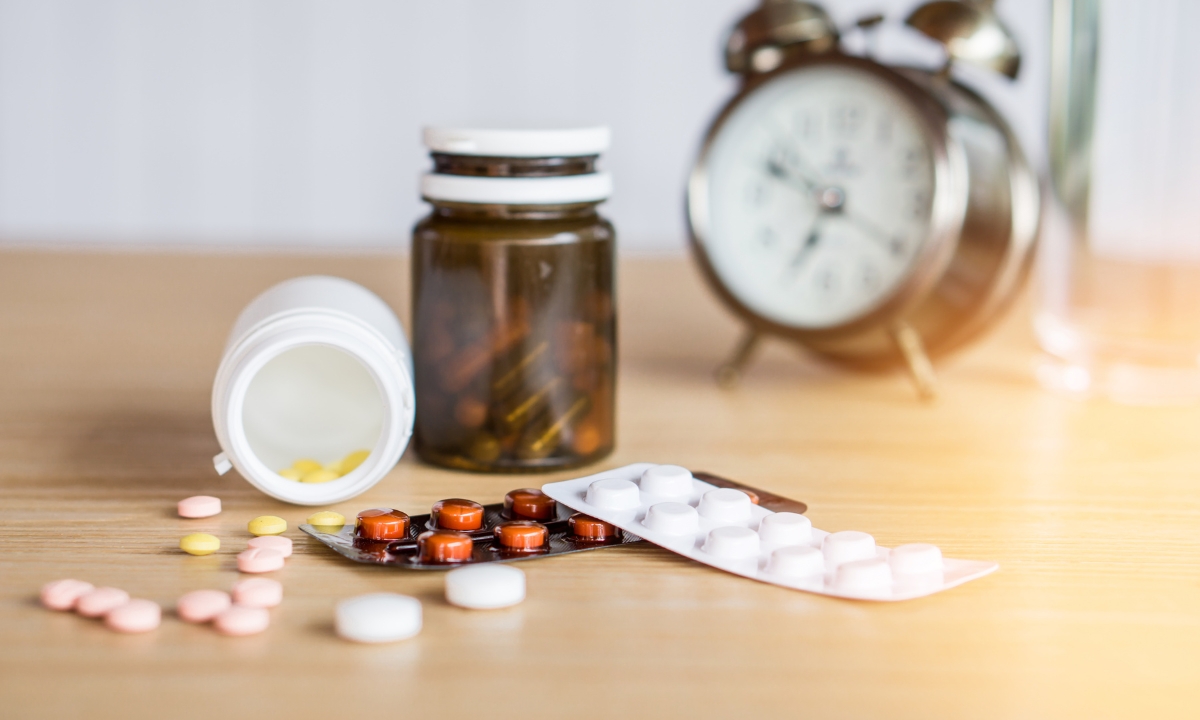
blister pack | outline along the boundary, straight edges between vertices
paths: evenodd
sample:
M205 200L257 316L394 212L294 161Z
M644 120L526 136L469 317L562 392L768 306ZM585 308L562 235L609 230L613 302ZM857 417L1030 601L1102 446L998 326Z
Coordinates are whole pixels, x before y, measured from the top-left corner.
M354 523L336 526L300 525L301 530L350 560L412 570L444 570L472 563L515 561L618 546L641 541L639 537L601 520L570 510L539 490L526 488L510 491L502 503L483 505L467 499L446 499L435 504L430 513L410 516L393 508L374 508L360 512ZM716 486L739 489L772 509L802 514L806 509L805 504L716 476L698 473Z
M938 548L928 544L908 544L889 549L876 546L872 536L858 531L827 532L814 528L805 516L754 504L744 492L704 481L682 467L639 463L574 480L544 484L542 491L562 505L589 515L684 556L737 575L788 588L848 599L891 601L911 599L942 591L988 574L998 569L997 563L943 558Z

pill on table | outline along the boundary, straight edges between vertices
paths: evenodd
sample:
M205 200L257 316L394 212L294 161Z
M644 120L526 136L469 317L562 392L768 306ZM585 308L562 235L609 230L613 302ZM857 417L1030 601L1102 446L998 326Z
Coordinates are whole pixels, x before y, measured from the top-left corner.
M84 581L72 579L63 579L48 583L41 588L40 595L40 601L44 607L54 610L64 611L73 609L80 598L94 589L93 585Z
M338 471L323 468L318 470L305 474L300 478L300 482L310 484L319 484L329 482L340 478Z
M435 527L443 529L461 531L471 531L481 529L483 522L483 506L477 502L458 498L453 498L439 501L433 505L431 512L431 519Z
M470 559L473 553L473 543L471 537L463 533L450 531L428 531L421 534L418 538L418 548L420 561L424 563L455 563L464 562Z
M214 621L214 627L222 634L230 636L244 636L260 633L267 629L270 623L270 616L267 609L235 605L215 616Z
M130 597L126 591L111 587L98 587L80 596L75 605L76 612L85 617L100 617L129 601Z
M270 608L278 606L282 602L283 588L281 583L269 578L245 578L235 583L232 589L233 601L239 606L259 608Z
M199 556L209 555L218 551L220 547L220 540L216 536L205 533L192 533L181 538L179 545L180 549L189 554Z
M222 510L221 500L217 497L202 495L185 498L177 503L178 516L186 518L203 518L218 515Z
M291 469L295 470L303 475L324 469L323 464L313 459L299 459L292 464Z
M261 548L275 550L279 552L285 558L291 557L293 550L293 543L291 539L286 537L271 535L254 537L247 542L249 548Z
M609 523L581 513L576 513L569 518L568 525L576 539L597 542L609 540L618 537L619 529Z
M335 613L335 625L338 636L348 640L365 643L379 643L403 640L418 635L422 626L422 610L420 602L416 598L390 593L373 593L344 600L338 603Z
M280 517L267 515L256 517L248 523L248 528L249 532L257 536L274 535L278 535L286 531L287 527L286 521Z
M204 589L186 593L177 600L176 611L180 618L187 622L194 623L202 623L211 621L214 617L232 606L231 594L218 590Z
M338 513L330 511L319 511L308 516L307 523L319 529L335 528L339 528L345 525L345 517Z
M447 573L445 579L445 594L448 602L457 606L472 609L492 609L512 606L524 600L526 593L525 574L518 568L500 564L490 564L458 568Z
M525 488L508 492L504 499L504 507L512 516L534 520L551 520L556 517L557 507L557 502L537 489Z
M340 461L330 468L335 470L342 476L349 474L358 468L369 456L372 451L363 449L355 451L347 455Z
M359 512L356 519L355 534L360 537L372 540L392 540L405 538L409 535L410 519L406 513L390 508L374 508Z
M112 630L125 633L137 633L146 632L156 629L161 623L161 609L158 604L146 599L133 599L109 612L105 617L105 623Z
M496 540L503 549L518 551L535 551L544 549L548 543L548 531L545 525L537 522L525 520L516 520L500 523L494 528L493 533Z
M284 556L276 550L257 548L250 548L237 555L237 566L239 571L249 573L260 573L274 571L284 567Z
M286 468L279 471L277 474L286 479L296 481L300 481L304 474L303 472L294 468Z

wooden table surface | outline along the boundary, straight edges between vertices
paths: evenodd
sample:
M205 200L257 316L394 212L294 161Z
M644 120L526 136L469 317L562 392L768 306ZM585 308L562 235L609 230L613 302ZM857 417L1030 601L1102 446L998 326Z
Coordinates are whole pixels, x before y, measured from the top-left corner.
M0 259L0 717L369 717L563 717L1062 718L1200 717L1200 410L1083 403L1041 392L1032 379L1033 347L1024 303L995 334L940 367L942 396L934 405L919 405L902 375L860 377L827 369L782 344L771 344L736 392L717 390L710 372L734 341L738 327L707 292L687 259L631 260L622 263L618 450L594 471L639 461L668 462L716 472L808 502L816 527L870 531L883 546L927 540L954 557L996 560L1001 571L946 593L893 605L846 601L790 591L728 575L646 544L524 563L529 599L513 609L471 613L441 600L441 576L350 564L294 529L310 510L273 501L233 474L215 476L208 393L226 334L242 305L267 286L296 274L327 273L352 278L379 293L407 317L407 266L398 258L9 253ZM287 597L263 635L232 640L166 615L161 629L139 637L114 634L95 621L41 609L34 599L42 583L67 576L120 587L169 607L186 590L231 586L248 519L267 512L287 518L297 551L279 577ZM543 478L471 475L421 466L409 455L374 490L334 508L347 515L383 503L418 513L443 496L498 501L506 491ZM355 646L334 637L331 620L336 600L373 590L412 594L424 602L425 630L413 640L382 646ZM220 495L226 510L216 518L187 521L174 516L175 501L197 493ZM214 531L224 542L214 557L186 557L175 548L189 531Z

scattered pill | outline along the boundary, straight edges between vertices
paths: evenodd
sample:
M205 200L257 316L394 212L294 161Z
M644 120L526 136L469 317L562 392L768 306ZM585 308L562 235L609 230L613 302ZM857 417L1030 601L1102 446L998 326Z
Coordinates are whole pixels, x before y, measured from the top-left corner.
M296 481L300 481L304 474L303 472L294 468L286 468L279 471L277 474L286 479Z
M183 595L176 601L176 611L180 618L187 622L194 623L203 623L208 622L233 605L230 594L219 590L204 589L190 592Z
M180 549L189 554L197 556L209 555L218 551L220 547L220 540L216 536L205 533L192 533L181 538L179 545Z
M590 516L580 513L576 513L569 518L568 525L573 535L578 539L598 542L610 540L618 536L619 531L614 525Z
M778 512L764 517L760 523L759 534L762 542L777 545L798 545L811 543L812 531L811 521L801 514L789 512Z
M433 505L431 512L431 519L435 527L442 529L460 531L473 531L482 528L484 511L482 505L474 501L456 498L439 501Z
M409 532L410 518L406 513L390 508L373 508L358 513L355 528L355 534L360 537L372 540L390 540L406 538Z
M291 557L293 550L293 543L290 538L274 535L266 535L253 538L247 542L249 548L258 548L269 549L277 551L285 558Z
M161 609L158 604L146 599L133 599L109 612L105 617L105 623L110 629L124 633L138 633L147 632L155 629L161 624Z
M278 606L282 602L283 588L281 583L269 578L245 578L234 584L232 591L233 601L240 606L258 608L270 608Z
M422 610L420 602L416 598L390 593L374 593L347 599L338 603L335 613L335 625L338 636L348 640L365 643L379 643L403 640L418 635L422 626Z
M100 617L129 601L130 597L126 591L112 587L98 587L84 594L78 598L75 607L76 612L85 617Z
M418 538L418 551L421 562L426 563L455 563L467 561L471 558L473 551L473 543L471 537L463 533L450 531L428 531L421 534Z
M178 502L177 507L178 516L186 518L203 518L218 515L222 510L221 499L211 496L200 495L186 498Z
M742 491L730 488L718 488L707 492L702 496L698 508L699 516L716 522L733 523L742 523L750 520L752 504L748 495Z
M309 484L319 484L329 482L338 479L340 476L337 471L328 469L321 469L303 475L298 481Z
M234 605L216 616L213 621L218 632L230 636L245 636L260 633L267 629L270 623L270 616L267 609Z
M516 567L499 564L477 565L455 569L445 575L445 595L448 602L457 606L472 609L492 609L513 606L524 600L526 595L525 573Z
M874 539L871 535L858 531L842 531L828 534L821 543L827 571L835 571L842 563L873 558L876 554L876 547Z
M503 549L528 552L542 550L547 546L549 534L546 526L534 521L522 520L517 520L500 523L492 530L496 540Z
M636 509L640 504L640 492L638 486L629 480L617 478L609 478L595 481L589 485L586 496L586 500L589 504L602 509L618 511Z
M876 557L868 559L844 562L837 567L835 578L835 588L840 591L847 592L868 592L886 590L892 581L892 574L888 559Z
M284 567L284 556L276 550L257 548L250 548L237 555L237 566L239 571L247 573L261 573L274 571Z
M729 559L744 559L756 557L759 553L760 545L759 537L757 533L741 526L732 525L715 528L708 535L702 548L705 552L715 557Z
M308 516L307 523L319 529L336 528L342 528L346 523L345 517L338 513L330 511L319 511Z
M504 507L514 517L536 520L553 520L557 513L557 502L537 489L528 488L511 491L505 495L504 502Z
M47 608L54 610L64 611L73 609L80 598L95 589L93 585L84 581L72 579L63 579L48 583L41 588L40 595L40 602Z
M274 535L278 535L286 531L287 527L286 521L280 517L267 515L254 518L248 524L248 529L250 533L257 536Z
M323 464L313 459L299 459L292 464L291 469L295 470L304 475L325 469Z
M642 491L649 494L664 497L687 497L691 495L693 487L693 477L690 471L680 466L670 465L658 465L648 469L642 474L639 484Z
M661 502L650 506L643 521L644 525L649 529L675 536L694 535L699 529L699 516L696 509L686 503L680 502Z

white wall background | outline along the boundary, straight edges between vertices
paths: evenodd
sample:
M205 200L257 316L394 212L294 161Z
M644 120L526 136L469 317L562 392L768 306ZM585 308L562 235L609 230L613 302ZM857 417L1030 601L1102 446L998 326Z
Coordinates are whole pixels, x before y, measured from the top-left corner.
M417 196L417 177L428 163L418 135L422 124L533 126L612 125L615 143L605 162L618 187L607 209L627 251L681 251L685 246L681 188L705 125L736 86L721 66L721 44L730 25L754 4L747 0L0 0L0 243L405 249L410 225L426 211ZM1016 85L976 72L969 73L1010 116L1036 159L1042 158L1049 0L998 0L998 10L1018 36L1027 57L1023 75ZM826 5L842 24L870 11L885 11L896 23L879 37L882 56L934 64L940 51L899 24L914 0L833 0Z

